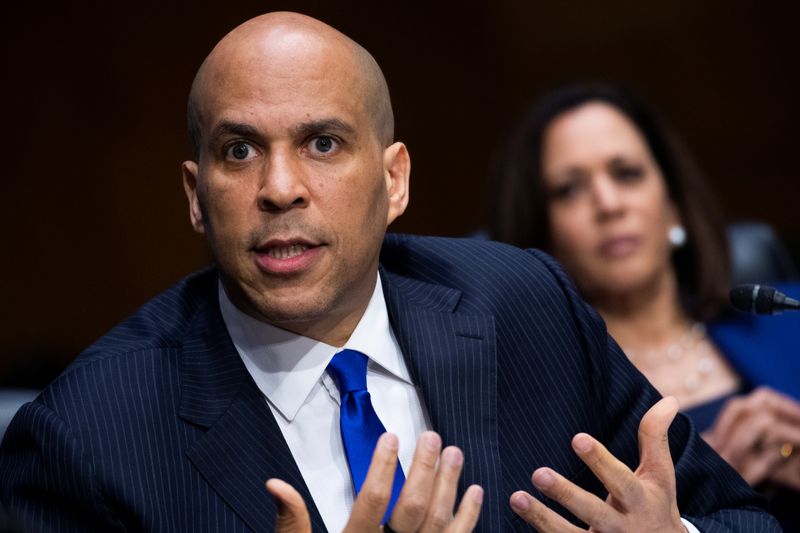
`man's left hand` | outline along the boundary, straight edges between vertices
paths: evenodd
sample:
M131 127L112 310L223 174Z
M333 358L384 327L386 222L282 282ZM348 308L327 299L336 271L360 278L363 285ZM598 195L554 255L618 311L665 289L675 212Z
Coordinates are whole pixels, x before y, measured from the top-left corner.
M572 441L572 448L605 486L609 494L605 501L569 481L549 468L538 468L532 475L533 484L544 494L562 505L590 527L591 531L606 532L640 531L657 532L685 532L677 505L674 468L669 449L667 431L678 410L678 401L668 396L652 406L643 417L639 427L640 463L635 473L610 453L601 443L585 433L577 434ZM530 524L542 532L569 532L582 531L525 491L518 491L511 495L510 502L513 510Z

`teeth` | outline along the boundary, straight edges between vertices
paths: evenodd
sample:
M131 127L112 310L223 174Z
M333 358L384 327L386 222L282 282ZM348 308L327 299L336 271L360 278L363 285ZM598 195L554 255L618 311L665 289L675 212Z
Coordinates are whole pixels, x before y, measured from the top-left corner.
M303 244L295 244L290 246L278 247L272 247L267 250L267 254L271 257L277 259L287 259L301 254L308 249L308 246Z

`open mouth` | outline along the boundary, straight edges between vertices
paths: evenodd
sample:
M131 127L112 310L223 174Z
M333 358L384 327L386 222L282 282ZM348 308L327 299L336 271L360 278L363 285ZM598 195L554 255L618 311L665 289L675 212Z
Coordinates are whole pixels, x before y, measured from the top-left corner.
M310 246L306 244L293 244L286 246L275 246L269 247L262 252L274 259L288 259L300 255L310 248Z
M260 268L267 273L284 275L291 274L297 274L313 267L323 257L322 252L325 248L324 244L311 242L301 239L292 238L283 240L273 239L255 247L256 260Z

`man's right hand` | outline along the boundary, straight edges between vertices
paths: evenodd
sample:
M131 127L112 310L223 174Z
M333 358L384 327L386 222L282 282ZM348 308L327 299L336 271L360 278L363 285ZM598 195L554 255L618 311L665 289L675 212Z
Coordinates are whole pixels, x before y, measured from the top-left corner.
M478 485L469 486L454 516L453 509L455 505L457 485L463 463L463 454L459 448L451 446L441 452L441 438L434 432L425 432L419 439L411 467L389 523L389 528L397 533L414 532L441 532L456 533L472 531L477 523L483 498L483 489ZM360 492L354 503L352 512L344 531L348 533L377 532L382 531L381 521L390 498L394 473L397 463L398 441L395 435L386 432L379 440L375 449L367 476ZM306 533L312 531L307 509L299 494L293 487L277 479L267 481L267 489L278 501L279 508L275 532L284 533Z

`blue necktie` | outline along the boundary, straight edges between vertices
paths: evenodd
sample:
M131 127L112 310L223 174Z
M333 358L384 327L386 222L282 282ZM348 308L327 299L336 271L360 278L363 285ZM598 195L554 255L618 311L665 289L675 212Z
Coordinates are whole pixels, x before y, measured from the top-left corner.
M364 482L375 447L379 438L386 430L374 410L366 384L367 357L358 351L346 349L334 355L326 370L337 384L341 396L340 419L341 433L355 492L359 493ZM383 520L384 525L389 519L405 479L399 460L394 479L391 498Z

